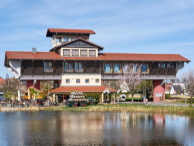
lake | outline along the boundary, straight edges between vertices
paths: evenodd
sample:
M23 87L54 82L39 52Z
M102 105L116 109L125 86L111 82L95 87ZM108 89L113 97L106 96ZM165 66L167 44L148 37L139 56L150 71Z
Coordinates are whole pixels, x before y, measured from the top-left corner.
M117 112L80 112L58 111L40 111L36 112L0 112L0 145L6 146L7 145L77 145L127 145L125 146L134 145L194 145L194 118L186 116L170 115L166 114L133 113L126 113L126 120L121 120L121 113Z

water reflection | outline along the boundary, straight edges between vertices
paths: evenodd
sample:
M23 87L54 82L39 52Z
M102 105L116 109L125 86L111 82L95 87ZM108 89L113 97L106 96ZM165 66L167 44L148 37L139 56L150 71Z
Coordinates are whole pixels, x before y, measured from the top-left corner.
M40 112L0 112L0 144L3 145L73 145L160 145L194 145L194 137L192 133L194 130L194 119L190 117L182 116L158 114L138 113L126 113L126 121L121 120L121 113L97 112L54 112L42 111Z

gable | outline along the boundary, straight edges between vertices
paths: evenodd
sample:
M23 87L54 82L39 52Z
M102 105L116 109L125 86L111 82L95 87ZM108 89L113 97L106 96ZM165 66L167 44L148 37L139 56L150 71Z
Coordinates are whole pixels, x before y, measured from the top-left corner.
M84 42L81 40L77 41L76 41L66 45L63 47L72 47L85 48L92 48L97 46L93 45L92 45L88 43Z
M63 43L57 46L56 46L49 51L53 52L51 51L56 52L56 50L57 50L63 47L67 47L70 48L70 47L74 48L78 47L76 48L97 48L99 50L103 50L103 47L94 43L89 41L90 40L81 39L83 38L79 38L68 42Z

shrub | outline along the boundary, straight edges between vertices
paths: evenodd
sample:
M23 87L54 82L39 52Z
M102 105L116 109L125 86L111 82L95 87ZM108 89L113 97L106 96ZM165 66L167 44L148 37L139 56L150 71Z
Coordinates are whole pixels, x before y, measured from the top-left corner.
M171 95L169 94L165 94L166 99L172 98L171 97Z

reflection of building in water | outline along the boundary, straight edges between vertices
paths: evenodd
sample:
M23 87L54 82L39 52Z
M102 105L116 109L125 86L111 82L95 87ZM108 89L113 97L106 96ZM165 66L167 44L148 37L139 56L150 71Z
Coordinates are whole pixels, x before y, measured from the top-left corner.
M127 119L124 123L120 118L120 113L100 112L51 112L41 111L39 112L16 112L2 113L0 116L0 131L4 131L0 133L0 139L1 145L16 145L16 143L20 145L127 145L175 145L194 145L194 137L193 133L194 125L193 118L184 116L155 114L141 113L126 113Z
M72 145L92 145L98 142L98 144L102 144L103 138L103 132L104 118L104 114L102 113L97 113L93 114L92 112L85 114L87 113L79 112L75 112L71 115L68 115L68 118L64 117L60 117L61 122L61 126L60 131L62 135L64 143L67 145L71 144Z
M159 114L155 113L154 115L153 113L153 118L154 126L160 126L164 127L165 123L165 115L161 114Z

